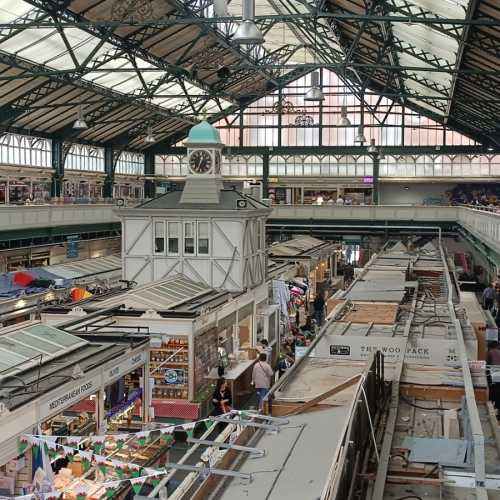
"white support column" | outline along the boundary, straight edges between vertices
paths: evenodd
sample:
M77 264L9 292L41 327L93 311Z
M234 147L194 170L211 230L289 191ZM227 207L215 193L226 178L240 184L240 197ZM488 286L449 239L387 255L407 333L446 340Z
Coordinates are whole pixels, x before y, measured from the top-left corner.
M104 388L100 388L96 395L96 420L98 433L105 433L107 429L105 423L105 414L104 399L105 393Z
M143 423L146 424L150 422L151 393L150 374L150 357L148 351L145 364L143 366L143 375L141 378L141 385L143 390L142 407L142 411Z

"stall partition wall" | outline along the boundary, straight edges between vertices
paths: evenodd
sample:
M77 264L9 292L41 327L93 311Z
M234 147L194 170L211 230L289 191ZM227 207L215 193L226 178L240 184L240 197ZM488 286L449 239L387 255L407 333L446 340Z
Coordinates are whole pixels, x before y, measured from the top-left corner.
M18 440L21 435L36 433L38 425L56 415L60 414L78 402L87 398L94 394L98 394L99 401L104 401L104 390L105 386L141 366L146 370L150 370L146 347L140 347L133 350L93 370L88 371L79 378L64 384L10 412L0 406L0 427L3 431L0 435L0 464L4 464L18 456ZM100 409L98 429L104 429L104 410ZM142 404L149 406L149 399L145 397ZM148 412L144 412L147 420Z

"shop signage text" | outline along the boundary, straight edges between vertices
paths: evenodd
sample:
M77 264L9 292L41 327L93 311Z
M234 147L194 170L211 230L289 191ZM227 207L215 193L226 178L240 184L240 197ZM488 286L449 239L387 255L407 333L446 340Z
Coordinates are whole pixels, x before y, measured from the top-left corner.
M145 352L139 352L117 365L113 367L107 371L107 380L118 378L126 374L145 363Z
M60 412L72 405L85 398L85 397L98 391L100 387L100 377L94 377L94 378L87 380L59 395L51 399L41 406L40 413L41 413L40 417L44 418L59 411Z
M459 360L457 345L454 340L420 339L407 343L407 338L372 338L361 337L329 336L328 354L337 359L365 360L373 353L379 350L383 353L387 361L392 362L400 360L404 352L405 361L438 366L452 366L458 364Z

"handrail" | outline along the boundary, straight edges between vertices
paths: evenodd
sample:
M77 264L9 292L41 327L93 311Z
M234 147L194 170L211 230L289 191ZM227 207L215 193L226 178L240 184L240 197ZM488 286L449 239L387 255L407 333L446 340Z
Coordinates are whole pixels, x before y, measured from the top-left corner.
M453 286L445 254L441 244L439 246L440 252L444 268L445 277L448 290L447 303L450 317L455 327L458 350L464 382L465 400L470 421L474 448L474 464L477 492L482 495L480 490L484 489L486 476L485 463L484 436L479 413L475 397L474 388L466 351L462 328L459 320L456 315L453 300Z

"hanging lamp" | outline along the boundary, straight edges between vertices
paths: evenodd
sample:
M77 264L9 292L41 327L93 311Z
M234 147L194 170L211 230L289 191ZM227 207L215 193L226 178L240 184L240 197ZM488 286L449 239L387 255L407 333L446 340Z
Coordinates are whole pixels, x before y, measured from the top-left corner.
M259 45L265 42L264 36L255 23L255 0L243 0L242 9L243 7L242 17L243 19L238 26L232 40L236 45Z
M78 130L83 130L88 129L88 124L86 123L84 115L82 106L79 106L77 114L77 118L75 122L74 121L73 129Z
M149 144L157 142L154 136L152 126L150 125L148 125L147 130L147 134L144 140L144 142Z
M364 135L364 129L363 125L359 125L357 134L354 140L355 143L359 143L362 144L367 141Z
M228 15L228 1L226 0L214 0L213 4L215 16L220 17L227 17Z
M367 152L373 154L377 153L378 151L375 145L375 139L371 138L373 139L370 139L370 144L367 149Z
M352 125L350 120L347 115L347 105L344 103L341 107L341 118L339 122L339 125L342 126L350 126Z
M311 85L305 94L304 99L306 101L316 101L314 102L322 101L325 99L324 95L321 89L320 82L320 76L319 71L315 71L311 73Z

